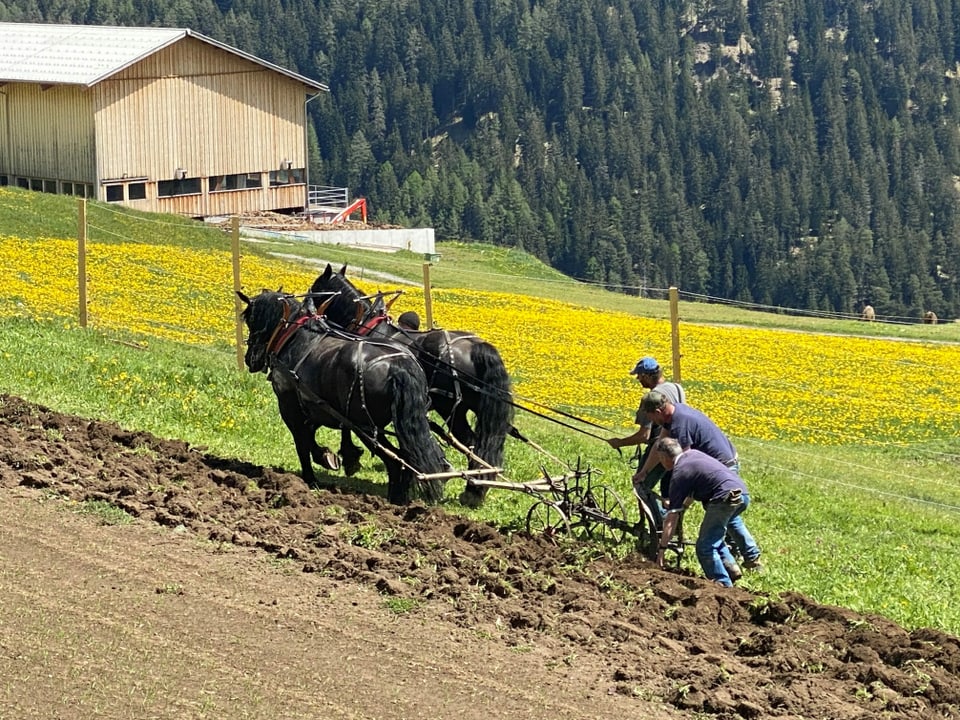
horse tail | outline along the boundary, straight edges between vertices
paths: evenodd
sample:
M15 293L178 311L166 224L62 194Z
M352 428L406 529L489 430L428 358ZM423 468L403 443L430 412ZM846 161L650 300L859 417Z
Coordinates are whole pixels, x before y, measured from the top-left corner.
M427 418L428 390L424 376L419 366L411 358L410 365L400 362L391 362L388 376L392 391L392 419L402 459L421 473L427 474L440 473L447 469L447 462L442 450L431 432ZM439 502L443 495L443 481L431 480L422 484L421 489L426 500L433 503Z
M502 467L505 439L511 428L514 416L514 407L512 403L511 382L502 358L496 348L488 342L483 341L474 344L471 350L471 359L479 384L475 428L475 453L491 466Z

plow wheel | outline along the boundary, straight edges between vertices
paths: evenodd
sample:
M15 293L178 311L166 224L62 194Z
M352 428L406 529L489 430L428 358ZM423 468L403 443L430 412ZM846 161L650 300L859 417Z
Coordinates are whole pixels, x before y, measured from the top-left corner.
M542 535L555 544L560 536L570 536L570 520L557 503L547 500L540 500L533 505L528 512L526 520L526 530L531 536Z
M615 544L623 542L630 527L625 505L619 496L610 488L601 484L591 485L588 491L584 494L578 520L575 525L582 528L587 537L593 540Z

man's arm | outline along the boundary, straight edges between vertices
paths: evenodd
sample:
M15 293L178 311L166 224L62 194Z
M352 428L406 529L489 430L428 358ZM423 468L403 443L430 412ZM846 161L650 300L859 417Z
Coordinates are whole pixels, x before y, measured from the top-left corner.
M631 435L621 438L613 438L607 439L607 442L612 448L617 449L626 446L630 446L639 445L646 442L649 438L650 434L650 427L640 427Z
M660 464L660 452L654 448L649 453L643 465L633 476L632 480L634 485L642 484L646 477L653 468ZM668 436L661 432L660 437Z

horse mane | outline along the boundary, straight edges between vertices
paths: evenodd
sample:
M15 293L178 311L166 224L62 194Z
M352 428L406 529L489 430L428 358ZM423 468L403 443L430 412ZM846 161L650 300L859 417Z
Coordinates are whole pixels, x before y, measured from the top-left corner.
M369 317L374 308L374 304L364 297L359 289L354 286L346 277L346 265L338 272L333 271L332 266L328 263L324 271L314 282L310 289L310 295L319 295L323 293L340 293L333 298L327 308L326 314L335 322L346 325L352 322L360 322L362 318Z
M279 322L284 316L285 311L291 317L296 316L302 308L301 304L293 295L282 292L282 287L279 291L272 291L265 289L255 297L248 300L247 306L243 312L244 317L249 318L251 325L259 326Z

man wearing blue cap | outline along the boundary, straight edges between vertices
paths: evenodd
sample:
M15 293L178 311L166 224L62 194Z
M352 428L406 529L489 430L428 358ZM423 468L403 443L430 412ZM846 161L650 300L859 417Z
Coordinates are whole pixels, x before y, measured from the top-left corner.
M647 392L655 388L665 396L670 398L676 404L685 403L685 392L680 384L666 381L659 363L653 357L645 356L637 362L630 374L635 375ZM638 429L628 437L607 439L608 444L614 448L636 445L645 447L642 452L638 449L636 456L638 470L644 467L652 448L660 433L660 427L652 422L640 406L636 413L635 419ZM643 476L642 488L636 486L636 492L648 497L659 508L661 515L665 512L659 499L652 491L659 481L661 495L666 496L669 491L670 476L668 471L660 465L654 470L649 469Z
M647 356L640 359L636 364L630 374L635 375L645 390L655 389L668 398L675 404L681 404L685 402L685 393L681 385L677 383L666 381L659 363L652 357ZM656 439L658 430L644 412L638 408L635 418L638 429L631 435L621 438L611 438L607 440L608 444L615 449L627 446L646 444L649 448Z

